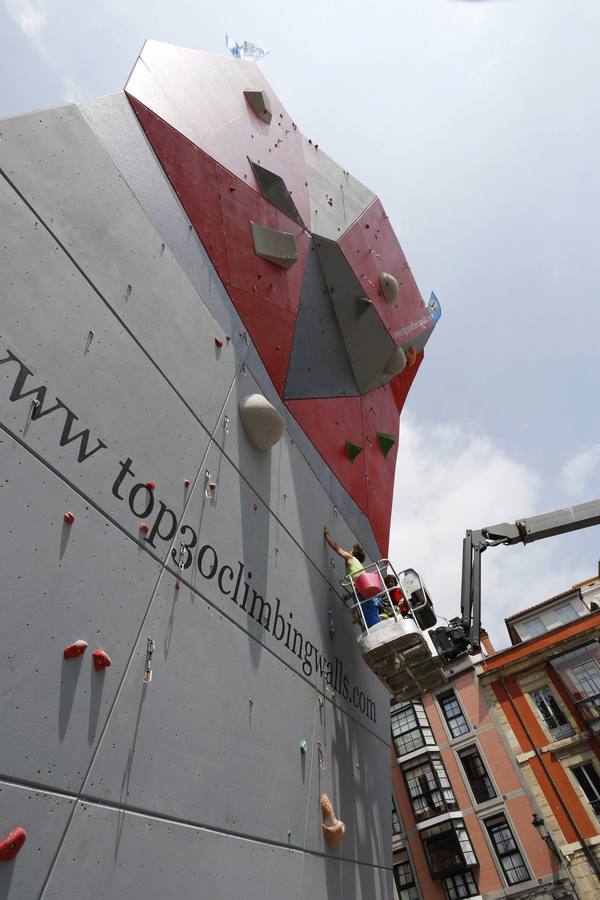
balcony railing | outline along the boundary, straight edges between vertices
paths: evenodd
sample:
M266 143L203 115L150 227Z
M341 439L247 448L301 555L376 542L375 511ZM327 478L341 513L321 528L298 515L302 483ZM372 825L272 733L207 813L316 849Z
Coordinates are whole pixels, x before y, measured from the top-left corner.
M579 712L593 731L600 730L600 693L574 701Z

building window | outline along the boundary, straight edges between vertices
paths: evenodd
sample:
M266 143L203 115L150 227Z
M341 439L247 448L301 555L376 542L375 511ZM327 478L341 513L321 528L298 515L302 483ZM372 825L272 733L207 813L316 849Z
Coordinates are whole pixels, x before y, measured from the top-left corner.
M398 862L394 864L393 869L394 877L399 900L419 900L418 890L416 886L415 879L406 851L403 851Z
M469 732L470 728L458 702L454 692L450 692L438 697L443 714L453 739Z
M497 856L508 884L512 885L528 881L530 876L522 856L517 846L510 828L504 816L499 816L485 823Z
M600 818L600 776L591 762L574 767L571 769L590 804L595 814Z
M457 803L441 758L437 754L421 760L415 765L403 770L415 818L419 822L442 814L448 811L457 809Z
M565 716L554 697L549 687L546 686L531 693L531 697L540 713L543 720L553 740L559 740L574 734L574 730Z
M551 660L551 664L574 701L579 712L592 727L596 728L600 723L600 645L594 641L560 655Z
M476 802L480 804L497 796L494 789L482 759L476 747L470 747L459 754L466 776Z
M453 819L421 831L420 834L426 854L432 878L443 878L478 865L477 859L463 821Z
M391 729L397 755L402 756L412 751L428 745L434 745L435 741L423 706L419 700L406 704L399 704L391 707Z
M475 897L479 895L479 890L474 877L470 871L467 871L446 877L443 881L443 886L448 900L461 900L464 898Z
M392 835L400 835L403 831L402 823L396 808L395 802L392 796Z

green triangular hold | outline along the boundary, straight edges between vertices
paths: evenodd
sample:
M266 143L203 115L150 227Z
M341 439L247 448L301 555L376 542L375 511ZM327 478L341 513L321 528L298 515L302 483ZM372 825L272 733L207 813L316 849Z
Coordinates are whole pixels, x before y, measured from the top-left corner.
M346 441L346 450L349 458L351 462L354 462L355 458L361 453L363 448L349 441Z
M396 441L394 436L386 433L376 432L377 437L384 456L386 457Z

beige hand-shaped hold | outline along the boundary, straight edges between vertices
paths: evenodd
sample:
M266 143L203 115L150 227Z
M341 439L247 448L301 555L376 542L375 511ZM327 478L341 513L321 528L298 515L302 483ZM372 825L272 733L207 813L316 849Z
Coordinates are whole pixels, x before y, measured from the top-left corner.
M327 794L322 794L320 801L321 811L323 819L323 823L322 827L326 844L331 849L336 849L340 844L345 834L346 830L344 823L336 818L332 804Z

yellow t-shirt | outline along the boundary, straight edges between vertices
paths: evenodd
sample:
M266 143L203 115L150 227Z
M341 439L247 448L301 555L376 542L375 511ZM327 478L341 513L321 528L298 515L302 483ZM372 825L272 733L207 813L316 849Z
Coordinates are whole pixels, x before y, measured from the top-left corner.
M346 574L350 576L353 582L354 582L357 576L363 571L364 565L359 560L352 556L351 558L345 560L345 568Z

